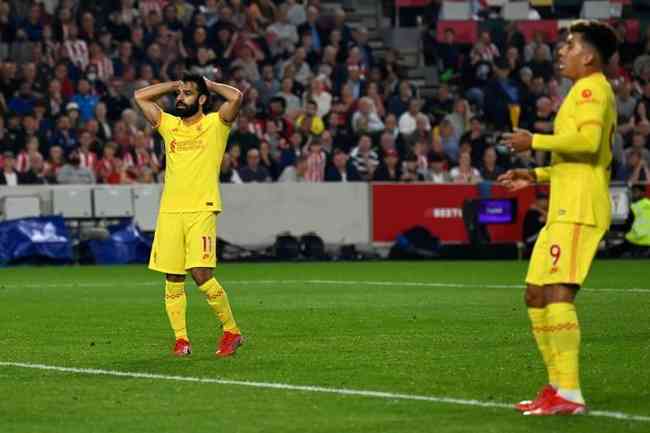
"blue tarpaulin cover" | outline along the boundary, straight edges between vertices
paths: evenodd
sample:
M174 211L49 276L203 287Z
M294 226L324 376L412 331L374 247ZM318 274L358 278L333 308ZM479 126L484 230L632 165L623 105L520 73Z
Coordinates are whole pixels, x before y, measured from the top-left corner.
M13 263L48 260L64 262L71 262L73 258L72 243L63 218L58 216L19 219L0 222L0 264L4 265Z

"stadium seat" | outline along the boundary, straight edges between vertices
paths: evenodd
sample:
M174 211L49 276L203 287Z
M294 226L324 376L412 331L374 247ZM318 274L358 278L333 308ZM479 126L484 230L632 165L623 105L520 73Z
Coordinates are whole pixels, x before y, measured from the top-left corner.
M65 218L92 218L92 209L91 190L87 188L70 186L64 188L55 188L52 193L53 211L53 215L61 215Z
M442 7L440 18L443 20L467 20L471 19L471 11L469 2L444 1Z
M607 19L611 18L611 6L609 1L585 1L582 6L581 15L582 18L593 19Z

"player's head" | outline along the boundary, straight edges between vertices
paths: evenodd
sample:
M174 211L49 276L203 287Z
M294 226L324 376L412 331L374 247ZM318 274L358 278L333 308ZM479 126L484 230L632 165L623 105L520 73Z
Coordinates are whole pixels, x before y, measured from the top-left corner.
M559 51L559 63L562 74L571 79L577 79L603 69L617 50L618 44L618 39L614 30L609 24L594 20L578 20L570 26L567 42Z
M204 78L200 76L192 74L187 74L183 76L183 84L176 97L175 106L177 114L182 118L190 117L199 112L203 112L205 107L207 107L209 99L209 93Z

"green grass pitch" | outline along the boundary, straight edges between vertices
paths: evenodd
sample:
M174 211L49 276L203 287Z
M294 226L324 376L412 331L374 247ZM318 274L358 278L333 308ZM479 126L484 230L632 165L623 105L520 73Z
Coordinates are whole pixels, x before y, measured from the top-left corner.
M583 341L581 362L583 391L592 410L640 416L635 420L602 416L526 418L507 408L468 406L456 403L312 392L296 390L94 374L11 366L8 362L174 376L288 384L505 403L532 397L546 377L530 332L521 288L526 262L472 262L264 264L225 264L216 273L227 289L237 318L248 340L233 359L218 360L213 355L218 334L216 320L193 283L188 283L188 324L194 352L189 359L177 359L169 355L173 339L164 310L162 276L140 266L118 267L0 268L0 433L80 432L331 432L335 433L502 432L650 432L650 263L638 261L597 261L578 301Z

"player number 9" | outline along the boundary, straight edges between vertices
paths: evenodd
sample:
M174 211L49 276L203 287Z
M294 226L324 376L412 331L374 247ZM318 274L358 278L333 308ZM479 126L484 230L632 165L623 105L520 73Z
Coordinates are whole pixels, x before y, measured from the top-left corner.
M553 260L553 266L555 266L559 260L561 255L561 249L559 245L555 244L550 247L550 255L552 256Z

